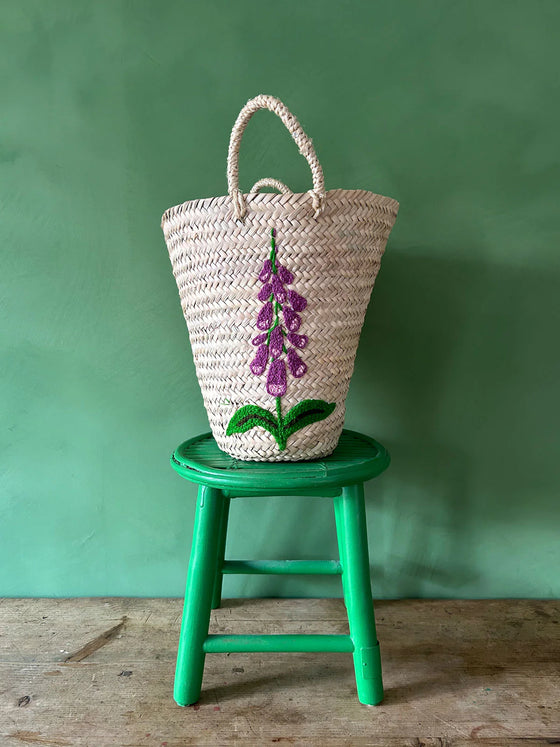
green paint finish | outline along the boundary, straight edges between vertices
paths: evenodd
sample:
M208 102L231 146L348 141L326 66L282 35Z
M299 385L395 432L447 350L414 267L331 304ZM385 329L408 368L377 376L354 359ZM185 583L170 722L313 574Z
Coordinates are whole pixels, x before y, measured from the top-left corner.
M250 652L345 652L350 653L354 651L354 646L350 637L346 635L311 634L291 635L275 634L277 635L209 635L204 642L203 648L205 653Z
M388 466L390 457L386 449L373 439L360 433L344 430L333 454L320 460L290 463L287 470L285 463L240 461L221 451L210 433L190 439L179 446L171 456L171 465L181 476L194 483L222 489L230 489L233 495L244 495L248 492L259 496L280 495L299 495L311 488L322 492L337 488L336 495L343 485L358 481L368 480L381 474Z
M383 689L381 665L372 600L364 494L362 483L344 487L341 496L334 499L337 508L335 514L343 572L344 586L344 599L347 610L351 638L354 644L353 656L359 702L374 705L380 703L383 698ZM376 656L371 655L376 650Z
M293 560L259 561L226 561L223 566L223 573L236 574L244 573L247 574L271 574L288 575L292 574L331 575L342 575L342 567L340 562L332 560L323 561L319 560Z
M243 102L262 91L282 98L314 138L329 188L363 188L394 196L401 205L366 319L347 405L346 426L377 436L393 454L392 470L367 488L371 562L379 572L374 590L379 597L560 596L558 408L560 243L560 101L558 91L560 4L553 0L536 3L369 1L195 3L111 0L83 3L4 0L0 8L0 70L3 92L0 125L0 253L0 361L0 593L7 595L181 595L192 531L194 491L168 469L168 453L177 443L208 430L176 289L159 224L164 209L183 200L226 193L225 162L230 128ZM277 497L234 502L231 510L228 555L235 557L297 557L302 547L310 560L336 556L330 500ZM239 175L246 191L260 176L276 176L297 192L310 189L309 169L275 116L259 112L244 136ZM337 577L227 575L224 595L339 595ZM280 66L271 49L289 49Z
M361 670L363 678L366 680L380 681L377 687L379 688L378 694L374 697L376 698L376 703L381 701L383 697L383 688L380 675L381 669L380 645L377 643L374 647L368 648L362 648L360 652L361 664L362 669Z
M229 516L230 499L222 493L223 499L220 518L220 526L218 542L217 559L216 575L214 583L211 608L214 609L220 607L222 597L223 575L226 571L224 567L225 563L224 561L227 537L227 532Z
M181 707L196 702L201 694L205 653L244 652L353 652L358 699L364 704L375 705L383 700L381 660L377 641L371 589L364 494L362 480L378 475L389 465L389 456L381 445L364 435L343 430L339 444L331 456L319 462L303 463L281 463L240 462L219 451L212 437L207 434L183 444L174 454L171 464L182 477L199 485L199 489L176 667L174 696ZM238 493L257 484L263 498L285 480L295 492L299 485L305 487L312 474L318 488L338 487L341 492L334 498L340 561L224 561L229 500L220 489L233 485ZM240 574L324 574L341 576L351 635L207 635L211 608L220 606L219 590L224 572ZM213 486L208 486L211 475Z
M208 633L211 608L215 602L218 565L218 553L221 547L225 500L218 489L201 486L199 490L193 533L192 544L183 610L182 625L177 656L174 695L176 702L181 705L192 704L198 700L205 662L205 651L203 646Z

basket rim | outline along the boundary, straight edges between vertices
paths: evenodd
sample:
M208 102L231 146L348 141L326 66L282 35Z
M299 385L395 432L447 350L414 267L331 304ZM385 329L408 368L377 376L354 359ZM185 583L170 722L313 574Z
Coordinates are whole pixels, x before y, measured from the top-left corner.
M188 200L166 209L162 216L161 221L162 226L172 217L197 209L207 209L220 206L232 199L228 194L219 196ZM394 209L395 217L399 207L399 202L393 198L362 189L334 189L326 191L326 201L328 202L328 196L339 196L350 193L356 196L360 195L364 197L373 198L373 202L386 209ZM268 192L270 193L259 192L261 193L248 193L244 195L248 205L255 201L267 203L290 203L294 197L300 199L310 193L306 192L291 192L283 194Z

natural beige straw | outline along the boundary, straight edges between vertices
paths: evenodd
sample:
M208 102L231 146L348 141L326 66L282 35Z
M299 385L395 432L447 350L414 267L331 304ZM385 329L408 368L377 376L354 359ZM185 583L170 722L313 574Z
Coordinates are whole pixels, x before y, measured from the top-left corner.
M328 455L335 449L343 426L347 393L363 320L388 237L399 209L397 201L363 190L325 190L323 172L312 143L297 120L277 98L261 95L249 101L240 113L231 133L227 162L228 195L188 201L164 212L162 225L189 332L197 374L213 434L220 448L234 457L245 460L272 461L312 459ZM245 432L225 433L240 408L250 405L275 413L275 401L267 389L267 374L257 375L249 369L257 348L250 341L260 333L256 323L264 303L256 297L264 284L258 277L271 253L271 229L275 229L275 260L293 275L293 283L286 286L307 299L307 307L299 313L301 325L297 333L308 338L307 345L296 353L308 369L299 379L288 372L286 393L281 397L281 418L304 400L320 401L334 406L329 416L300 428L291 434L282 450L273 434L262 427L252 427ZM238 154L243 132L254 112L265 107L281 118L311 168L313 189L305 193L294 193L275 179L260 179L247 195L240 192L238 180ZM260 187L275 187L281 194L259 192Z

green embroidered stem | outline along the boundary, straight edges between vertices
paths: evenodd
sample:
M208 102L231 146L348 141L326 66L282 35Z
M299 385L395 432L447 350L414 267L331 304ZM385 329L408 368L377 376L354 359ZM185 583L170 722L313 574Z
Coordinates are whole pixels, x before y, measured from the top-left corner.
M272 267L272 274L276 275L277 274L275 246L274 229L271 229L271 251L269 255ZM269 345L271 333L279 325L279 311L280 305L276 300L275 305L275 319L274 324L268 329L266 344ZM274 295L272 292L269 299L270 303L274 301ZM286 352L285 347L284 348L284 352Z
M284 436L283 422L282 418L281 409L281 397L276 397L277 426L278 432L278 438L277 440L280 450L284 450L286 447L286 442L287 440Z

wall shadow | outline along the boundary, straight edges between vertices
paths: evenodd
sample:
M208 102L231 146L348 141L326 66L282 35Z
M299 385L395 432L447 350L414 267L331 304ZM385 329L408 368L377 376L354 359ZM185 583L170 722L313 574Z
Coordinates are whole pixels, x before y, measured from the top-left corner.
M387 255L365 321L348 400L346 426L375 436L387 446L393 458L388 473L367 484L368 522L374 594L377 598L408 597L535 596L535 572L553 593L555 574L545 558L553 552L551 528L560 523L557 422L560 349L557 342L560 319L558 276L554 273L460 258L447 259L393 246ZM233 515L233 555L264 558L338 557L331 499L276 499L246 501ZM250 596L340 596L341 590L338 578L246 577L228 585L228 594Z
M547 531L560 523L557 421L559 399L560 347L558 343L560 282L557 274L535 268L506 266L461 258L447 259L393 246L386 256L366 317L348 403L347 427L356 427L381 439L393 455L389 473L369 485L370 546L374 548L377 596L467 596L478 588L478 595L531 596L532 588L515 562L530 554L534 543L546 543ZM481 566L489 571L500 556L505 564L504 572L496 571L496 586L478 577ZM514 578L519 578L519 587L507 588Z

